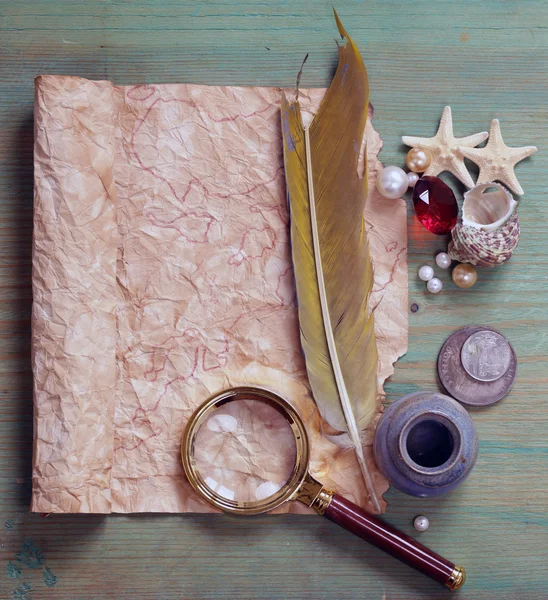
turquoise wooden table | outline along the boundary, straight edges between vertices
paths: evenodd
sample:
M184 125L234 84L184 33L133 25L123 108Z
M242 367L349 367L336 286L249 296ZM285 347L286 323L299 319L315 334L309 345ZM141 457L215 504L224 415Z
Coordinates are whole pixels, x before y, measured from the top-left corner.
M260 517L247 520L220 516L54 516L46 519L29 513L32 436L32 401L29 343L32 196L33 78L40 73L74 74L124 84L140 82L176 82L291 86L305 52L311 52L302 81L305 86L327 86L336 61L331 2L311 0L212 0L204 3L181 0L0 1L0 555L0 598L74 600L304 599L442 599L451 593L317 516ZM548 374L546 370L548 297L548 193L546 127L548 116L548 3L544 0L370 2L339 0L337 10L359 46L369 70L376 126L386 142L380 158L387 164L403 164L402 134L434 135L443 106L450 103L459 136L488 129L491 118L499 117L508 145L537 145L541 151L516 169L526 193L519 208L523 234L518 252L507 266L481 274L475 289L463 292L448 283L440 296L427 295L415 276L417 268L444 247L445 241L426 234L409 215L410 302L419 304L419 311L410 315L409 351L388 386L388 401L418 389L437 389L434 366L437 353L448 333L470 322L495 326L508 335L519 357L519 377L510 397L489 409L472 411L481 441L479 460L469 480L453 494L436 500L418 500L390 490L387 520L411 534L414 515L427 514L432 525L420 540L468 569L468 581L457 597L474 600L547 598L548 542Z

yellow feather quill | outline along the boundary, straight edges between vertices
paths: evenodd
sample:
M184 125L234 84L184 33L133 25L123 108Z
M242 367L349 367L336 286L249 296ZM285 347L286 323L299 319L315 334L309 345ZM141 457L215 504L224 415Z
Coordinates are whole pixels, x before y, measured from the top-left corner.
M308 375L314 398L323 419L335 430L347 433L356 455L375 512L380 512L380 505L365 458L361 435L370 423L378 408L377 379L377 355L373 315L368 306L373 283L373 274L364 222L364 210L367 197L367 177L358 177L359 151L364 134L368 110L368 82L366 70L358 50L335 13L337 25L344 42L339 48L339 61L337 71L316 115L309 126L303 127L298 99L290 103L284 95L282 102L282 124L285 170L291 217L291 243L297 290L301 339Z

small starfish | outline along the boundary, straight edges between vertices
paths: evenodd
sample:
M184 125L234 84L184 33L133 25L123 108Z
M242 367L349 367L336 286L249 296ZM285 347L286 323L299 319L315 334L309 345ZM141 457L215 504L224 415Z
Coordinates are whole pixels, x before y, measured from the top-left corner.
M494 119L491 123L489 140L486 146L482 148L459 148L463 155L478 165L480 169L477 185L497 180L504 184L520 196L524 194L524 191L515 175L514 168L517 163L530 156L538 150L535 146L528 146L516 148L508 147L503 140L498 119Z
M463 138L455 138L453 132L452 115L450 106L446 106L443 111L438 130L435 136L431 138L426 138L407 136L402 136L402 142L406 145L429 150L432 156L431 163L423 175L436 176L445 171L450 172L469 188L473 187L474 183L470 174L464 163L464 158L461 148L473 148L488 138L488 132L477 133Z

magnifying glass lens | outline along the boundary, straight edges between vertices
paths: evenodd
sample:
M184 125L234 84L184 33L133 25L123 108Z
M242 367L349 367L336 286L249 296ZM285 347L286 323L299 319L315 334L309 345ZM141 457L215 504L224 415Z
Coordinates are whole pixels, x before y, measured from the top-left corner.
M295 435L288 420L279 409L265 401L238 398L227 402L215 408L205 419L197 431L192 449L194 466L197 474L209 490L226 500L256 504L264 501L274 495L288 482L295 468L297 453Z

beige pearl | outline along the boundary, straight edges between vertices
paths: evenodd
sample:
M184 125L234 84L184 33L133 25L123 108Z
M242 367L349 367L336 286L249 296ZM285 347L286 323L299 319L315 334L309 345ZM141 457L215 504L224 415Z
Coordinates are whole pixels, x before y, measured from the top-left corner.
M430 166L431 162L431 156L430 151L417 147L411 149L408 153L406 157L406 164L409 169L410 170L416 173L422 173Z
M458 264L454 269L452 273L452 279L455 284L459 287L464 289L471 288L477 281L477 271L475 267L469 264Z

